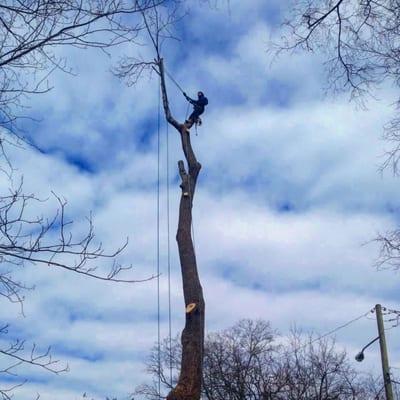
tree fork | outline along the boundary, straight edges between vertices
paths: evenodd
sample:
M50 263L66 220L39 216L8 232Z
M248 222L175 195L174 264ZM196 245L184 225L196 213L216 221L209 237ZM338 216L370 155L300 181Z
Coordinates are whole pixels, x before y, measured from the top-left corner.
M180 202L178 228L176 237L180 259L185 307L185 325L181 336L182 350L181 369L177 385L168 393L167 400L199 400L201 395L203 363L205 304L197 268L196 257L191 233L193 200L198 176L201 168L201 164L197 160L191 145L189 132L184 125L175 120L170 112L165 82L163 60L158 58L157 63L160 80L164 112L167 120L180 133L182 147L188 167L186 172L184 162L180 159L178 166L181 182L180 186L182 190Z

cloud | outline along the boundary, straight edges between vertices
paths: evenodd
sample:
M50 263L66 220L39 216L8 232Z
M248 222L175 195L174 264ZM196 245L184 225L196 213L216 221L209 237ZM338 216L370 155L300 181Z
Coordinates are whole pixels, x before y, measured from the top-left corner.
M372 266L378 250L375 244L363 245L380 232L397 226L398 181L375 173L383 145L378 139L383 122L388 118L392 92L385 89L380 102L371 102L369 111L356 109L344 98L329 99L320 90L322 73L317 60L303 55L283 56L270 67L265 48L271 31L275 30L281 3L230 2L230 11L200 7L180 24L183 41L174 45L165 63L190 94L203 86L211 101L197 135L190 134L199 160L203 164L194 205L194 226L197 257L206 299L208 331L224 328L245 317L267 319L284 335L294 323L307 330L325 333L367 311L378 302L398 309L397 275L387 271L378 273ZM119 260L134 267L129 276L143 279L157 272L157 80L143 80L134 88L128 88L109 74L110 60L94 51L64 50L79 76L53 75L54 90L33 103L32 113L44 119L40 124L28 126L31 137L44 151L11 149L10 156L24 178L25 190L51 200L30 211L51 216L57 205L51 198L52 190L68 199L68 217L74 220L74 232L85 232L85 216L93 212L97 238L108 249L116 249L129 235L129 245ZM55 378L31 369L22 371L34 381L19 390L17 397L26 400L39 391L44 399L79 398L84 391L97 396L115 395L122 398L146 378L142 361L157 338L157 301L156 280L134 285L114 285L86 279L43 266L28 266L16 275L38 288L27 295L25 319L17 307L3 302L3 317L11 322L10 337L25 337L29 343L52 345L55 356L69 363L72 372ZM177 132L169 129L169 165L166 156L166 126L161 123L160 193L162 335L167 335L167 166L170 178L170 234L172 278L173 333L178 333L183 325L183 306L179 260L174 240L180 191L175 162L183 157ZM376 335L374 322L364 318L337 333L338 343L353 352ZM168 81L172 110L179 120L185 116L186 104L178 90ZM393 335L388 336L394 361L400 350ZM112 54L113 61L127 49L121 49ZM371 360L377 360L377 349L371 349ZM272 10L275 17L267 18L266 11Z

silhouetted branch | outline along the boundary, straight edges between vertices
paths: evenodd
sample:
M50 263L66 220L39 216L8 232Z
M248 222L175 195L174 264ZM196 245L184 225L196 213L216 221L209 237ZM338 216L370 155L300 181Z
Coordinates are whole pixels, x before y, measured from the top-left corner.
M29 195L22 194L22 185L7 196L0 197L0 262L5 265L22 266L27 262L60 268L101 280L117 282L138 282L147 281L153 277L141 280L122 279L117 276L122 272L132 268L129 266L124 266L116 262L115 258L126 248L128 241L114 251L109 253L105 252L102 244L95 241L94 227L91 216L87 218L88 226L87 232L78 238L74 236L71 230L72 221L68 220L65 214L67 202L53 193L59 205L57 213L49 220L42 217L32 217L29 207L32 207L32 202L41 202L33 194ZM2 286L1 294L13 301L20 301L19 294L20 290L26 288L21 284L13 280L11 272L3 272L0 277L0 282ZM92 263L102 259L112 259L112 264L107 274L97 273L98 267Z
M338 0L334 1L326 0L301 0L293 3L293 7L284 24L284 31L281 38L275 46L277 52L303 50L324 53L328 82L328 88L334 92L349 91L352 97L362 101L365 94L373 95L376 88L385 81L398 87L400 82L400 55L398 43L400 29L399 12L397 3L383 0ZM385 153L385 160L380 169L383 170L389 166L396 175L398 170L400 149L399 140L400 125L398 117L394 117L387 126L383 138L393 146Z

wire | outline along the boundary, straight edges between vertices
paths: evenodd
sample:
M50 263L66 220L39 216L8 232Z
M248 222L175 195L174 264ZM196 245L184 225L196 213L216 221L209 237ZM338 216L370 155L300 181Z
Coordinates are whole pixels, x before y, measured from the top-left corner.
M340 330L345 328L350 325L365 317L372 312L373 312L373 310L369 310L369 311L345 323L322 335L312 340L303 346L301 347L305 347L310 345L325 338L326 337L330 336Z

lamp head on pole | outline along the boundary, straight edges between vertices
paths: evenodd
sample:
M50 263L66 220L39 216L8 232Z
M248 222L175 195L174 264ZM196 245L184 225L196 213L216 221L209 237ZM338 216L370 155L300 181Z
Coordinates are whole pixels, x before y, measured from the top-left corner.
M364 354L363 352L359 352L355 357L355 360L359 362L362 362L364 359Z

